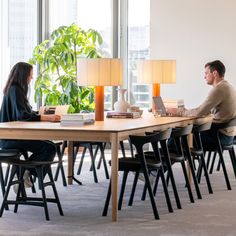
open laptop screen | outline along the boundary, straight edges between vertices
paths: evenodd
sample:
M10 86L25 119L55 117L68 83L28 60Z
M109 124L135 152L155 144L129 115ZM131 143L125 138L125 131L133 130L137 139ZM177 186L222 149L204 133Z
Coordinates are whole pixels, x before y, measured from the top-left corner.
M166 116L167 115L165 106L164 105L163 101L161 97L162 96L155 96L157 97L153 97L153 101L155 105L155 109L157 110L161 110L162 111L161 114L162 116Z

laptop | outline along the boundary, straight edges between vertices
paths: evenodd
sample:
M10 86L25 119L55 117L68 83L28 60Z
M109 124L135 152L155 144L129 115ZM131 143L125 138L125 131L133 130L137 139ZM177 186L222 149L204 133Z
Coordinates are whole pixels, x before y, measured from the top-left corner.
M162 99L161 96L155 96L157 97L153 97L153 100L155 107L156 110L161 110L161 116L167 116L166 108Z
M44 106L40 107L39 112L39 114L50 115L54 114L56 115L63 116L61 115L65 115L69 112L68 111L70 105L60 105L56 106Z

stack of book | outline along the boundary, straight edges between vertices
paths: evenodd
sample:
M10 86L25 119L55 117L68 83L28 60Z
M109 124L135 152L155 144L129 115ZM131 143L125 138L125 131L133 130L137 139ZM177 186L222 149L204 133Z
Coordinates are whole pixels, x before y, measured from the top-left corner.
M72 113L74 114L70 114L62 115L61 120L61 126L80 126L94 124L95 120L95 116L94 113Z
M176 99L178 100L172 99L166 99L163 101L164 103L165 108L184 108L184 100L182 99Z
M107 113L106 117L109 118L139 118L141 117L140 112L120 112L110 111L112 112L107 112Z

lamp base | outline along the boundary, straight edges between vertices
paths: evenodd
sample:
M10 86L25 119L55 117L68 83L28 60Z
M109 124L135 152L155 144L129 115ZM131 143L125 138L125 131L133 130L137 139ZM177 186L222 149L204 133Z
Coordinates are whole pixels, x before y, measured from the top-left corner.
M152 95L153 97L160 96L160 84L158 83L154 84L153 83L152 90ZM154 111L156 110L154 102L152 100L152 112L156 112Z
M98 121L104 121L104 86L96 86L95 89L95 120Z

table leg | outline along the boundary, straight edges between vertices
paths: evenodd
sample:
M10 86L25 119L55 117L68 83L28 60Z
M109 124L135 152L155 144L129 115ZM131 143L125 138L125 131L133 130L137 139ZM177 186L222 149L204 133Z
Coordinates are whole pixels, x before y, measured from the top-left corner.
M72 180L73 172L73 141L68 141L67 145L68 149L68 178L67 176L68 180L68 185L72 185L73 183L73 178Z
M117 221L118 213L118 202L117 198L118 190L118 150L119 146L118 139L118 134L114 133L115 134L111 134L111 169L112 175L111 173L112 189L111 187L112 193L112 221Z

